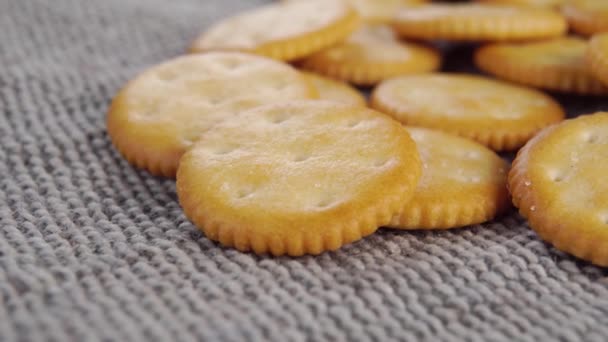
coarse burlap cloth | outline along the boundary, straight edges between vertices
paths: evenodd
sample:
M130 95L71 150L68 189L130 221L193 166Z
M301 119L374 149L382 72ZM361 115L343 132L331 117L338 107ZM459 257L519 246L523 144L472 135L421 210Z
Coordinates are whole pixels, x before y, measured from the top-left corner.
M105 113L110 99L123 83L145 68L181 53L198 32L216 19L261 4L263 0L0 0L0 341L239 341L243 340L304 341L406 340L449 341L608 341L608 272L565 255L541 242L516 213L493 223L447 232L401 232L384 230L353 245L317 257L285 258L260 257L222 248L208 240L185 218L177 202L173 181L150 177L146 172L133 169L112 147L105 130ZM608 107L607 100L563 97L572 115ZM451 70L468 69L457 62L471 51L454 49L446 67Z

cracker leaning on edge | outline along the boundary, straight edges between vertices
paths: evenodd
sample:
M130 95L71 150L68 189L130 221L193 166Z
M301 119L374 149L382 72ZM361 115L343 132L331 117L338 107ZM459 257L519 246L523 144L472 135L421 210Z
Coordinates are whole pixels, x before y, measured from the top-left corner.
M542 238L561 250L602 266L608 266L608 113L597 113L592 115L585 115L545 129L534 138L518 153L509 176L509 184L514 203L528 220L530 225Z

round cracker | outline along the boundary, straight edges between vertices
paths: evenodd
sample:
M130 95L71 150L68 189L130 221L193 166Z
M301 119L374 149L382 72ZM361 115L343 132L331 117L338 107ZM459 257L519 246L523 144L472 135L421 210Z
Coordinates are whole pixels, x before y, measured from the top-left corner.
M562 120L565 115L560 105L548 96L536 90L478 76L459 74L426 74L405 76L383 82L372 93L371 106L394 117L401 122L407 125L431 128L449 132L475 140L495 150L514 150L522 145L543 127Z
M519 209L522 215L528 218L530 226L544 239L559 249L602 266L608 266L608 176L608 113L598 113L565 121L561 124L545 129L533 139L519 152L509 176L509 185L514 203Z
M456 228L486 222L509 207L509 199L506 183L508 164L495 153L477 142L442 132L420 128L407 127L407 131L415 142L421 158L423 167L422 175L412 200L405 205L404 210L391 221L389 227L401 229L441 229Z
M593 74L602 82L608 87L608 32L603 34L599 34L594 36L590 41L586 56L587 58L587 63L590 67Z
M298 59L328 47L344 39L359 26L359 17L357 13L352 7L342 0L308 0L306 1L289 1L270 4L220 21L201 34L190 47L190 52L198 52L216 50L234 50L250 52L281 60L290 61Z
M333 250L372 233L380 226L387 224L412 196L421 172L420 160L414 143L401 125L380 113L361 107L322 101L295 101L297 102L260 107L244 113L236 120L227 121L202 135L200 140L183 156L177 175L177 194L187 216L211 239L243 251L253 251L259 254L288 255L317 254L327 250Z
M608 1L604 0L568 0L562 7L562 11L569 23L572 30L580 34L587 35L591 35L602 32L608 32Z
M199 135L227 117L233 117L235 113L261 105L289 99L308 99L316 96L316 91L298 71L287 65L267 58L235 52L182 56L151 68L138 76L121 89L114 99L108 113L107 124L109 134L115 146L131 163L156 175L174 177L180 157Z
M303 72L304 76L315 86L319 94L319 98L323 100L334 101L342 103L360 106L366 106L367 103L366 99L360 91L345 83L340 81L318 75L318 74L307 72Z
M301 64L302 68L359 85L373 85L385 79L405 74L428 72L439 68L441 60L439 53L433 49L419 44L402 42L398 39L390 27L383 25L367 25L359 29L344 42L328 49L309 56Z
M403 9L399 11L393 23L396 30L402 37L418 39L436 39L460 41L516 41L532 39L542 39L564 35L567 29L566 20L558 13L549 9L522 6L496 5L473 3L463 3L449 4L430 4Z
M588 47L587 41L574 37L564 37L545 41L524 43L504 43L487 45L477 50L475 54L475 63L482 70L505 80L554 91L587 95L597 95L608 94L608 89L592 75L585 62L585 54Z

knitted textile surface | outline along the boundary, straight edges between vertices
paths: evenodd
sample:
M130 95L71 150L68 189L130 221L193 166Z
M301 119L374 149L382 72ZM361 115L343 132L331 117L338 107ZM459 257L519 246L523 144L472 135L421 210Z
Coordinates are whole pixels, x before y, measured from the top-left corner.
M544 244L514 211L492 223L446 232L402 232L383 229L370 237L340 250L315 257L289 258L260 257L222 248L208 240L186 219L177 202L174 181L156 178L133 168L113 149L105 129L105 114L111 98L124 82L146 68L183 52L200 31L219 18L269 2L257 0L0 0L0 341L237 341L248 340L297 341L416 340L441 341L605 341L608 335L608 271L570 257ZM572 115L608 109L608 99L558 96ZM447 47L447 70L470 70L470 45L462 48Z

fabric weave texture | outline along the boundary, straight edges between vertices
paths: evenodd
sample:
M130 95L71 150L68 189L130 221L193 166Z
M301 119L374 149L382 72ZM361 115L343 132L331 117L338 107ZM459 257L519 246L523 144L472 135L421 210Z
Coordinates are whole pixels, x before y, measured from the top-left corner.
M124 83L143 69L182 53L198 32L219 18L266 3L262 0L0 0L0 341L390 341L605 341L608 337L608 272L560 253L539 240L515 211L492 223L446 232L402 232L385 230L340 250L315 257L289 258L261 257L222 248L208 240L186 219L177 202L174 181L153 177L128 165L112 147L105 129L105 114L111 98ZM572 115L608 108L608 100L561 97ZM451 70L467 70L470 47L449 49L453 57L445 66Z

